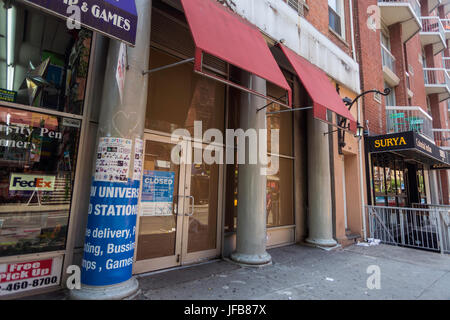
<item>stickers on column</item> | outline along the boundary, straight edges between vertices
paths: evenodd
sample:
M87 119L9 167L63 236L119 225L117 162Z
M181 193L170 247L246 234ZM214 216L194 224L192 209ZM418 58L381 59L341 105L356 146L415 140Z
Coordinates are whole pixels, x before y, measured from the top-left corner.
M135 148L134 165L133 180L139 180L141 179L143 164L143 156L144 158L143 151L143 140L139 139L135 139Z
M129 171L131 158L132 140L120 138L113 138L105 137L100 139L98 148L96 164L95 181L110 182L116 182L127 183L128 181Z

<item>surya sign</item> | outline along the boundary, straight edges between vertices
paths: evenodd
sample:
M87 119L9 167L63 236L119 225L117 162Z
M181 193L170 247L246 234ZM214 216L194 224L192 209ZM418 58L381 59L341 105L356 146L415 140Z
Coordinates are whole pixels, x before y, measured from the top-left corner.
M396 137L392 138L387 138L375 140L374 145L376 149L380 148L393 147L407 145L407 143L404 137Z

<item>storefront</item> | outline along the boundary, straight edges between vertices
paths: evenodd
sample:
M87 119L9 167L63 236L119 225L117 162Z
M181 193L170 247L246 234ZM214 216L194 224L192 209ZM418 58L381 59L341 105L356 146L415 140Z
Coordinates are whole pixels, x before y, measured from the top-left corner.
M68 233L70 228L69 224L84 116L87 111L84 107L92 42L92 32L85 29L68 31L65 21L39 11L27 5L18 2L8 9L0 5L0 34L6 36L0 38L0 89L2 93L0 103L0 296L41 288L60 285Z
M175 9L160 3L154 3L152 10L152 23L150 61L150 70L159 70L150 74L145 130L144 167L140 202L141 214L138 220L138 237L133 273L139 273L193 263L226 255L235 250L235 234L237 222L239 165L235 164L205 163L202 155L212 147L202 135L210 129L216 129L225 137L227 129L239 129L241 89L235 88L195 72L192 62L162 70L157 69L195 56L195 43L188 23ZM268 246L293 243L295 239L294 196L294 182L293 119L292 112L267 116L268 141L270 141L270 128L281 129L281 145L277 147L281 171L267 178L267 212ZM205 72L225 80L239 84L240 70L224 61L206 53L203 60ZM177 129L185 129L190 137L185 144L192 154L193 164L174 164L171 158L172 151L177 144L172 138L172 132ZM285 90L268 82L266 95L274 100L286 94ZM225 140L215 143L215 152L225 154ZM174 182L165 186L154 183L164 177ZM271 104L268 111L280 110L281 105ZM262 99L261 106L272 101ZM268 145L268 156L272 156ZM160 198L155 194L164 194Z
M64 271L72 262L75 237L81 196L83 163L92 156L87 154L89 118L93 110L87 101L91 98L93 65L92 61L96 40L95 30L133 45L135 35L135 12L129 8L120 8L108 3L100 9L121 14L130 24L127 32L96 19L95 2L85 2L92 10L80 12L80 25L69 26L66 18L75 11L68 10L68 4L59 4L42 5L42 1L4 1L0 6L0 299L25 295L31 291L40 292L60 287L63 283Z
M133 274L140 273L194 263L223 256L229 257L236 249L236 233L238 225L240 167L238 163L206 164L202 156L212 148L203 134L211 129L217 129L225 138L226 130L236 130L242 128L243 108L243 97L247 96L245 84L242 80L242 72L249 66L241 63L242 69L224 59L205 53L201 61L205 72L198 72L196 64L191 57L197 57L196 48L200 37L195 19L188 7L186 16L175 8L160 2L153 2L152 13L149 89L145 124L144 163L140 201L140 214L137 225L138 233ZM261 108L267 112L264 127L268 129L267 138L267 156L279 164L279 170L267 176L265 184L265 222L264 236L267 247L291 244L306 238L307 179L307 110L313 107L304 108L295 112L279 112L287 109L286 88L267 81L264 86L266 99L259 102ZM292 100L297 107L314 105L314 116L330 124L335 117L329 117L328 106L335 107L333 111L352 119L351 128L356 124L336 92L335 87L324 73L290 50L276 45L274 41L265 38L264 44L269 47L292 92ZM173 139L173 133L176 129L185 131L184 146L195 162L176 164L172 161L173 151L179 142ZM214 143L215 153L225 153L225 139ZM359 186L357 168L354 175L347 174L349 183ZM271 141L271 130L279 131L279 142L274 146ZM357 148L351 143L347 155L356 155ZM328 136L316 133L328 142ZM323 90L328 93L323 99Z
M444 169L449 167L449 157L447 152L441 149L431 142L415 132L412 131L400 133L369 137L366 139L369 161L370 185L367 187L370 192L370 203L374 205L396 207L409 207L419 204L427 204L432 203L432 195L438 191L433 189L432 178L433 170Z
M356 123L326 73L213 1L183 1L181 9L156 0L151 7L147 1L137 1L142 16L151 10L151 21L140 19L144 32L128 34L110 32L101 25L91 26L84 20L83 25L129 44L137 37L136 48L131 48L86 29L68 30L64 20L19 3L3 15L17 14L14 45L9 44L11 36L0 38L0 44L15 49L14 63L2 64L1 97L0 122L0 181L2 202L0 208L0 284L6 294L21 293L25 290L63 285L64 270L71 264L80 264L83 289L71 291L75 298L87 298L98 288L116 288L122 296L137 289L134 274L191 264L219 257L230 257L239 263L264 264L272 261L265 248L300 242L309 236L310 243L335 246L336 219L331 215L341 200L333 191L340 182L358 186L358 176L352 168L357 155L356 140L349 134L344 141L351 142L344 150L348 161L333 165L337 144L335 131L338 115L349 120L348 127L339 127L340 131L354 132ZM239 129L244 133L245 157L251 162L250 146L262 147L268 166L248 164L237 156ZM233 131L233 162L229 162L226 141L228 130ZM37 279L16 278L17 269L34 270ZM252 140L250 129L267 129L267 135ZM211 25L217 40L203 33L205 23ZM199 6L208 11L207 20L199 13ZM260 173L273 165L276 170L267 174ZM49 10L60 16L59 7Z

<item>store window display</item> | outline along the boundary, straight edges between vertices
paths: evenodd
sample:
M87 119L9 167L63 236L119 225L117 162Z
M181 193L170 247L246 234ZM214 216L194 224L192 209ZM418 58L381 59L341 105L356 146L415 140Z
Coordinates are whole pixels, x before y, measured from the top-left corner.
M69 30L64 21L16 1L0 4L0 258L9 256L61 250L65 250L77 158L82 122L92 40L92 32L85 29Z
M64 249L70 208L78 144L81 121L9 108L0 108L0 257L4 256L38 252Z
M0 102L3 101L81 115L83 111L83 104L86 86L92 38L92 32L85 29L75 30L69 30L64 20L45 14L14 1L11 7L0 5L0 58Z

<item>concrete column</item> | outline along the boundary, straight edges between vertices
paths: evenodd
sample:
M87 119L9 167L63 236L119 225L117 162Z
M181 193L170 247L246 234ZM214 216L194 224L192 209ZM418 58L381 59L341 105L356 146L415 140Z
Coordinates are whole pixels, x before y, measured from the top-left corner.
M239 171L238 194L238 209L236 239L236 251L231 255L231 259L239 263L251 265L263 265L271 262L271 257L266 251L266 182L267 184L266 176L261 174L261 170L262 166L258 160L258 164L249 164L246 159L246 164L239 164ZM245 131L249 129L266 129L265 109L257 113L256 110L266 104L266 100L253 95L241 92L240 119L240 127ZM242 84L258 92L266 94L266 81L262 79L242 71ZM246 151L246 158L248 160L249 150L249 144L247 144Z
M137 235L136 227L138 194L140 179L134 175L134 167L139 164L134 160L136 155L143 156L134 146L142 140L144 131L148 89L148 76L144 76L142 72L148 69L149 63L151 16L152 1L146 0L136 0L138 19L136 47L126 47L128 68L125 72L125 79L121 98L116 76L119 54L122 44L115 40L110 40L102 97L97 145L102 138L119 138L130 143L131 157L127 180L123 182L106 182L93 178L92 187L89 191L91 195L81 279L82 285L81 290L71 290L71 299L122 299L137 293L139 285L137 281L132 275L132 264L134 253L133 244ZM98 190L103 187L122 191L123 196L102 196ZM130 209L131 214L109 214L111 210L117 208L117 204ZM97 214L94 209L99 202L108 209L108 215ZM124 251L111 251L111 246L119 247L124 244L133 249ZM130 234L124 233L111 237L108 230L116 231L128 230ZM97 159L97 152L94 158L98 170L101 166ZM98 153L102 152L99 147Z
M328 125L323 122L313 118L312 111L308 111L307 129L308 149L308 192L309 210L308 214L309 230L309 235L305 242L321 246L334 246L338 244L333 238L332 207L329 144L329 136L323 134L329 131Z

